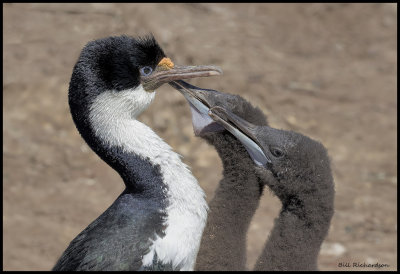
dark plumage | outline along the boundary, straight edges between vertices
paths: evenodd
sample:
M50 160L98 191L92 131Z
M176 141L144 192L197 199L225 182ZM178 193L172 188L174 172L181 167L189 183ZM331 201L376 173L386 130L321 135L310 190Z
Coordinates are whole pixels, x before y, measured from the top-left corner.
M164 185L159 172L159 168L133 154L125 154L120 151L115 154L122 161L129 161L131 165L126 165L127 169L135 175L128 181L129 176L127 173L124 181L127 187L109 208L78 235L69 245L52 270L72 271L77 270L125 270L140 269L142 265L142 254L146 253L151 244L150 239L157 235L163 236L163 222L166 217L165 213L158 210L165 207L167 202L163 192Z
M216 147L224 166L224 177L220 182L214 198L210 204L210 213L197 260L197 270L244 270L246 261L246 235L249 223L258 205L263 186L267 184L282 202L282 209L264 249L255 266L255 270L316 270L320 246L327 233L333 213L334 186L328 157L325 148L319 143L301 134L290 131L279 130L268 127L264 116L260 110L253 107L241 97L198 88L179 80L179 83L169 83L182 92L194 108L190 96L204 104L213 118L226 128L233 127L244 134L255 143L250 144L242 136L219 130L215 130L216 126L211 124L199 130L200 136ZM254 155L246 153L256 145L262 155L256 155L257 159L253 159ZM260 160L267 164L259 167ZM193 118L194 127L196 131L196 122Z
M325 148L322 144L296 132L274 129L267 126L257 126L246 121L225 109L217 108L211 111L223 121L233 124L259 145L268 160L266 166L256 166L257 175L272 191L282 201L282 207L279 217L275 220L275 224L262 253L256 263L255 270L317 270L317 260L320 247L329 230L330 222L334 212L334 184L330 166L330 161Z
M262 253L256 263L255 270L317 270L317 260L321 245L327 234L330 226L330 222L334 212L334 184L330 167L330 161L326 151L322 144L300 134L288 131L283 131L264 129L258 135L263 148L271 147L271 158L272 162L267 168L258 167L258 174L282 202L282 208L279 217L275 220L275 224Z
M213 271L234 271L246 269L246 254L247 232L252 218L259 205L259 201L263 191L264 186L252 169L253 163L245 148L232 134L227 131L215 132L204 133L201 137L215 147L223 164L223 177L220 181L213 198L209 204L209 213L206 226L204 230L201 244L196 263L196 270ZM232 106L231 110L238 115L243 115L256 124L261 125L267 125L266 118L259 109L254 107L240 96L220 93L215 97L215 101L211 105L226 106Z
M223 165L223 177L220 181L213 198L209 204L209 213L196 262L196 270L203 271L234 271L246 269L246 252L247 232L252 218L258 206L263 191L264 185L255 173L253 161L240 141L229 132L212 124L198 130L197 120L194 116L193 122L195 130L199 136L216 148ZM253 123L260 126L268 124L265 116L260 109L253 106L247 101L238 95L234 95L211 90L200 89L183 81L169 84L185 93L184 87L191 90L194 94L209 106L219 106L227 108L238 115L248 118Z

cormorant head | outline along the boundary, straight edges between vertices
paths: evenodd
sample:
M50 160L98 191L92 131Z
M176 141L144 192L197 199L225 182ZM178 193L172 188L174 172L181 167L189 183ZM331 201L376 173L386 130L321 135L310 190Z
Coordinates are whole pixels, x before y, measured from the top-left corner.
M152 35L143 37L135 38L127 36L109 37L89 42L84 48L74 68L70 84L69 97L71 109L78 111L80 105L86 103L91 105L94 100L104 93L108 93L107 98L108 101L113 101L113 106L120 106L121 109L135 110L133 116L137 115L147 107L154 97L154 91L163 84L175 80L199 77L204 77L221 74L222 72L218 67L212 66L176 66L165 54Z

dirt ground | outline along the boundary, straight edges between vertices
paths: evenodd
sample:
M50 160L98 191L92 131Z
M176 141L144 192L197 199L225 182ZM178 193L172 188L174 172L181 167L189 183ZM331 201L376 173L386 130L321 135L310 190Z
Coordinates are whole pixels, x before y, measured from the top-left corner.
M324 243L319 258L320 270L378 270L371 267L340 267L340 263L386 264L380 270L397 270L397 264L397 59L397 4L3 4L3 222L3 270L49 270L73 238L112 203L123 189L123 184L118 175L92 152L80 137L72 121L67 102L67 92L72 69L83 46L91 40L112 35L128 34L134 36L152 32L168 56L177 64L216 64L224 70L224 76L205 79L194 79L191 83L204 87L242 95L263 110L274 127L295 130L320 141L327 147L331 158L336 187L335 212L329 234ZM155 101L139 119L152 128L183 157L183 161L188 164L211 200L222 170L220 161L212 147L194 136L190 119L190 111L183 97L168 85L158 89ZM252 268L279 211L280 202L266 190L248 234L248 268Z

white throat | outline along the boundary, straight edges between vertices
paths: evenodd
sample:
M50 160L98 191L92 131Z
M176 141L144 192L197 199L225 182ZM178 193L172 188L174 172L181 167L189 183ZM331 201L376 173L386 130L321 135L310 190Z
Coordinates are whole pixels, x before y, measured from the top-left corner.
M122 91L107 91L100 94L92 103L90 109L90 121L97 137L110 146L119 146L126 152L132 152L160 167L163 180L167 186L167 192L168 206L166 210L167 218L165 222L166 227L164 238L158 237L154 240L150 250L143 258L143 266L150 265L156 252L159 260L164 263L172 263L173 267L179 267L183 270L193 270L207 216L207 206L204 193L197 181L188 168L181 160L181 156L173 151L170 146L166 143L150 128L136 119L139 114L148 107L154 98L155 92L146 92L140 84L139 88Z

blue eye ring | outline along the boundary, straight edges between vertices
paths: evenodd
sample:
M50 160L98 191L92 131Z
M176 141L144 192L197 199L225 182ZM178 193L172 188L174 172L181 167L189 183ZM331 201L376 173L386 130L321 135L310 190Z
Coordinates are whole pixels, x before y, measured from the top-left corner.
M145 67L140 68L140 74L143 76L149 76L153 71L152 67L148 66L143 66Z

